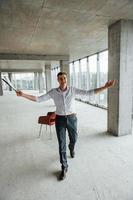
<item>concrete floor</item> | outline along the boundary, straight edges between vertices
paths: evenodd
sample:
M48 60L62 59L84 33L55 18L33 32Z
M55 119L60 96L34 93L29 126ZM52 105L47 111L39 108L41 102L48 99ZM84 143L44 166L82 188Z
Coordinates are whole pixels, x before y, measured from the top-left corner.
M53 126L53 139L49 140L49 132L46 132L45 127L43 127L43 133L40 140L37 138L39 131L39 126L37 123L38 116L46 113L55 109L52 101L49 101L38 104L16 96L13 91L12 93L5 93L4 96L0 97L0 165L0 200L41 200L45 199L50 200L118 200L133 200L133 136L131 135L120 137L114 137L106 134L107 119L106 121L107 112L80 102L76 102L79 122L78 125L79 135L76 150L76 157L71 159L68 151L68 159L69 169L67 177L64 181L59 182L57 178L60 168L56 135Z

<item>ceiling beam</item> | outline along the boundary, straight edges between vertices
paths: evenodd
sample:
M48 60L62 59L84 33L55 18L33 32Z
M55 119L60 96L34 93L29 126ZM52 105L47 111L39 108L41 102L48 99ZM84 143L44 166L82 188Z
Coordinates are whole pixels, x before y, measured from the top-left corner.
M33 69L32 68L30 69L31 68L27 69L19 69L13 68L15 69L11 68L13 69L5 68L7 69L0 69L0 72L15 73L27 73L36 72L40 73L44 70L38 68L37 70L37 68Z
M65 61L69 61L69 56L67 55L46 55L30 54L16 54L4 53L0 53L0 60L41 60L48 61L46 60L51 61L58 61L62 60Z

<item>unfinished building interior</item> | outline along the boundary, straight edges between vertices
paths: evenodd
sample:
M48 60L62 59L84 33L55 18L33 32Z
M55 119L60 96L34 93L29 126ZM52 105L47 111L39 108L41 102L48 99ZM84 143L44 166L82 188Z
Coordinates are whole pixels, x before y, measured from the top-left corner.
M0 169L0 200L35 200L33 199L63 200L133 200L133 138L132 134L133 90L133 1L129 0L48 0L0 0L0 156L1 160ZM68 85L84 90L89 90L103 86L109 80L116 80L115 85L107 90L95 95L88 97L77 96L75 100L78 123L78 139L75 148L75 156L73 160L69 154L68 141L69 139L67 135L67 157L69 168L67 175L64 181L58 181L58 176L60 168L58 145L55 126L51 127L52 138L50 135L50 129L42 126L41 136L38 138L40 126L38 123L39 116L45 115L49 112L55 111L55 103L51 100L40 103L33 102L17 96L15 91L2 80L7 77L15 88L29 94L39 96L58 86L57 75L60 71L67 72Z

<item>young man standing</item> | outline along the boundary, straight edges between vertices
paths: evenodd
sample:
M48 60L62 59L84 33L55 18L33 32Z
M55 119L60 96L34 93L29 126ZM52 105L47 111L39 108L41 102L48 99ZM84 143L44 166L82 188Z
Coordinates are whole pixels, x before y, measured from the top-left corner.
M74 147L77 140L77 121L76 112L74 106L75 95L91 95L96 94L110 87L114 86L115 82L115 80L111 80L109 81L102 87L91 90L83 90L70 86L67 85L67 74L64 72L59 72L57 76L58 84L59 82L59 86L60 87L51 89L49 92L38 97L32 95L26 94L20 91L17 91L17 96L21 96L26 98L30 100L40 102L45 101L51 98L53 99L56 107L56 130L59 146L59 151L61 167L62 169L59 178L59 180L64 180L66 176L66 173L68 169L67 159L66 150L66 129L68 130L69 140L69 144L68 146L70 151L70 155L73 159L75 155Z

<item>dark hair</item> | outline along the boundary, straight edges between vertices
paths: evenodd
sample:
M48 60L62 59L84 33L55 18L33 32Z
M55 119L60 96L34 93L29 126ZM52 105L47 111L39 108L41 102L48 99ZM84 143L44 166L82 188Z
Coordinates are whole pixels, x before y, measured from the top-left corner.
M57 75L58 79L60 77L58 76L65 75L67 76L67 73L65 72L59 72Z

